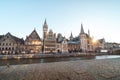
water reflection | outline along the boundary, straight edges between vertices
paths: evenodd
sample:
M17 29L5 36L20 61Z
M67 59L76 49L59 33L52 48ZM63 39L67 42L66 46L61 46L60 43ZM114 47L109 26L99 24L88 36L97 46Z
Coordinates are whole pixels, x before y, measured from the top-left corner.
M95 59L107 59L116 58L120 58L120 56L118 55L104 55L100 56L96 56Z
M85 60L98 59L103 59L116 58L120 58L120 56L118 55L104 55L100 56L93 56L79 57L74 57L60 58L51 58L37 59L18 59L4 60L0 60L0 66L8 64L13 65L24 64L28 64L41 63L45 63L54 62L67 61L72 61L81 60Z

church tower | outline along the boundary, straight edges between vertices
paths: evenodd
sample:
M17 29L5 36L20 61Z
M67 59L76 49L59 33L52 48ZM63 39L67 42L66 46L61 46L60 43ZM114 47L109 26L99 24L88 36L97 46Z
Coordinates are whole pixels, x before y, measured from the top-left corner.
M45 19L43 27L43 45L42 50L43 54L45 50L45 41L47 38L48 25L47 24L46 19Z
M80 35L80 41L81 45L79 46L81 46L81 50L84 52L88 51L87 50L88 41L87 36L87 35L84 31L82 23L81 25L81 29L80 32L81 30Z
M46 18L43 26L43 39L44 41L47 37L48 26L46 20Z

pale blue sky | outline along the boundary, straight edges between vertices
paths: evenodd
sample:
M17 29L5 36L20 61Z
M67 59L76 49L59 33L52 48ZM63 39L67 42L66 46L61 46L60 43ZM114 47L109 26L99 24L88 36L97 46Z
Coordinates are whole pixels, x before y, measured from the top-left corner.
M106 41L112 42L116 42L120 43L120 37L119 39L120 31L120 0L0 0L0 35L5 34L8 32L9 32L12 34L21 38L23 37L25 40L27 34L28 36L33 30L34 28L34 26L42 39L42 28L45 18L47 19L48 27L57 33L61 33L68 38L69 37L71 32L73 33L73 36L78 36L79 32L80 34L80 27L82 22L85 32L87 32L89 28L92 37L93 36L97 39L102 38L104 37Z

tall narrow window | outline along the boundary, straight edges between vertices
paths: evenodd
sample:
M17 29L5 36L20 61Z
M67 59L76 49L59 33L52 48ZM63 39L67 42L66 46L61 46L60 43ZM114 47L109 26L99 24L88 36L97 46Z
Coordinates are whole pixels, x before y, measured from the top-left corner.
M7 46L5 49L7 50Z
M9 46L11 46L11 43L9 43Z
M8 43L6 43L6 46L8 46Z
M14 47L12 47L12 50L14 50Z

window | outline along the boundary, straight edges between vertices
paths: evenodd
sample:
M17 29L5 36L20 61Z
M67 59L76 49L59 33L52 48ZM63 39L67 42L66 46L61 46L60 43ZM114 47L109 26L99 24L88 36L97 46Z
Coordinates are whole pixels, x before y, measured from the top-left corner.
M7 46L5 49L7 50Z
M11 43L9 43L9 46L11 46Z
M10 46L9 49L10 50L11 50Z
M4 48L1 49L4 50Z
M4 42L3 45L4 47Z
M2 40L5 41L5 39Z
M9 36L6 37L9 38Z
M8 46L8 43L6 43L6 46Z
M12 50L14 50L14 47L12 47Z

